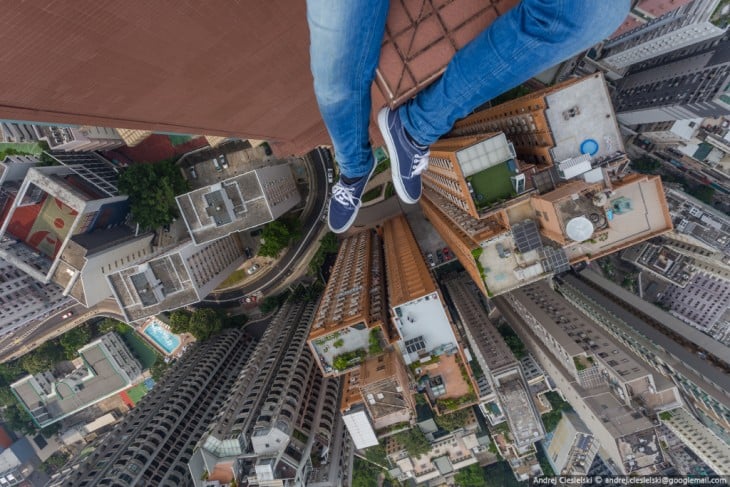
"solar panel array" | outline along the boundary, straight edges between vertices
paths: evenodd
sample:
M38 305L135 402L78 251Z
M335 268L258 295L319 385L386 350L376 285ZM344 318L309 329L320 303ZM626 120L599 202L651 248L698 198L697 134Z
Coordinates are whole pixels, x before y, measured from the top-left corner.
M512 226L513 237L518 249L521 253L525 253L529 251L542 248L542 243L536 223L532 220L525 220Z
M541 254L542 264L545 269L557 273L564 272L570 270L570 266L566 252L562 249L556 249L552 247L546 247L542 249Z
M414 353L425 349L425 344L423 336L418 336L405 342L406 349L408 353Z

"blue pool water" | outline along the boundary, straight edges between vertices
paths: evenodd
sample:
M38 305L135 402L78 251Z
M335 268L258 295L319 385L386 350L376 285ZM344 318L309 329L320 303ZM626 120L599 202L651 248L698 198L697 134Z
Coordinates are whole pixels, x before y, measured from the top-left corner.
M154 322L145 328L144 333L154 341L159 346L169 354L180 345L180 338L161 327L158 322Z

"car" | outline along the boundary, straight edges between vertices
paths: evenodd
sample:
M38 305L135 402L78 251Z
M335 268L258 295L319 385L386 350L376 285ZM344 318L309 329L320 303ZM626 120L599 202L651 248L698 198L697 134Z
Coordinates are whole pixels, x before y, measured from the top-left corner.
M333 169L328 167L327 172L328 183L332 184L334 180L334 176Z
M191 166L189 169L190 174L193 179L197 179L198 176L194 166Z
M254 264L249 269L248 268L246 272L248 275L252 275L253 274L259 270L260 266L259 264Z
M218 158L223 169L227 169L229 168L229 164L225 155L220 155Z
M253 255L252 252L252 250L248 247L247 246L244 250L245 256L246 254L247 259L251 259Z
M436 255L439 263L443 263L444 261L444 257L442 252L440 249L436 251Z
M61 318L63 319L67 319L73 316L73 312L72 311L66 312L68 313L63 314Z
M214 166L217 172L218 171L222 171L223 169L218 158L216 157L215 156L212 160Z
M433 254L429 252L426 256L426 258L430 266L431 267L435 267L435 263L433 258Z
M451 255L449 249L446 247L443 248L443 253L444 259L445 261L449 261L451 259Z

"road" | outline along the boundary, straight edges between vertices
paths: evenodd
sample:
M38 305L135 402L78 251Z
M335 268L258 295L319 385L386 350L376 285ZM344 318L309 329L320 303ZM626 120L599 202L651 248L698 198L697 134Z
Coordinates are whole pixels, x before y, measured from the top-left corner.
M91 318L102 316L124 321L123 317L115 300L111 297L88 309L79 304L72 305L53 314L47 319L29 330L26 330L0 346L0 363L15 359L46 342L66 332ZM62 316L69 311L73 313L72 317L64 320Z
M320 155L312 158L313 163L309 167L315 172L311 176L311 182L310 193L315 195L314 199L309 202L305 208L302 218L302 228L305 234L301 241L295 246L290 247L280 259L267 269L266 274L261 274L258 279L238 289L214 293L207 297L202 303L222 305L229 303L237 305L239 300L246 295L260 292L265 295L280 286L285 279L291 275L296 259L303 255L312 244L318 242L320 232L326 224L321 218L324 213L328 194L327 168L325 160Z

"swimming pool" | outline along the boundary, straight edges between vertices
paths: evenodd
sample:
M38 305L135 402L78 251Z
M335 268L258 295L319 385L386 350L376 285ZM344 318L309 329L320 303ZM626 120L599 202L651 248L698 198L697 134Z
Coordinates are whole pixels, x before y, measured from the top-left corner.
M144 333L150 338L161 348L168 354L175 350L180 344L180 338L164 329L159 323L155 321L150 324L144 329Z

